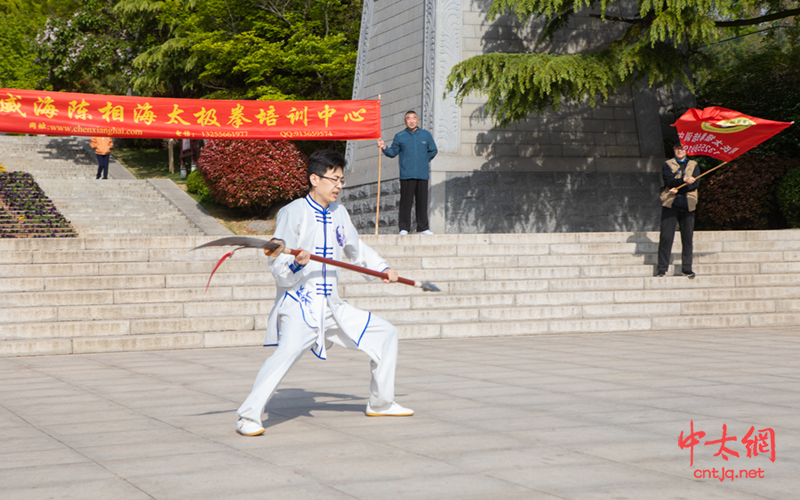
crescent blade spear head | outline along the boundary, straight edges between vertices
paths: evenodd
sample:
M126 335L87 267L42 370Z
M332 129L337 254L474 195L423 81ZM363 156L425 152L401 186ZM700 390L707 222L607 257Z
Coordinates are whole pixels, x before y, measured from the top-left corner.
M243 237L228 237L215 240L196 247L190 250L191 251L206 247L227 246L236 246L239 247L226 254L217 262L210 275L205 291L207 291L214 274L223 262L237 251L243 248L263 248L266 255L274 257L278 256L284 248L286 244L282 240L274 238L268 241L262 240L257 238Z

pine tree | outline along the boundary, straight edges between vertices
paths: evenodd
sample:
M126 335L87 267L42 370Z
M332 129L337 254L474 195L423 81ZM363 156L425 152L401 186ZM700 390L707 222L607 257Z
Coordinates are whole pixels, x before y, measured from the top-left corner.
M543 18L544 24L540 41L551 40L557 32L568 27L571 18L582 12L605 22L629 25L615 41L597 51L573 54L529 53L494 53L475 56L454 66L448 78L446 92L454 92L459 105L469 94L484 94L488 97L486 112L502 127L523 120L529 115L557 109L563 104L588 103L591 107L625 85L643 82L650 86L669 85L679 81L691 89L690 67L692 62L702 62L703 55L698 49L718 41L723 30L757 30L776 22L791 25L796 40L797 34L797 20L800 16L800 0L637 0L637 15L628 18L606 15L612 5L604 0L494 0L488 14L488 21L495 21L499 16L509 12L514 12L521 23Z

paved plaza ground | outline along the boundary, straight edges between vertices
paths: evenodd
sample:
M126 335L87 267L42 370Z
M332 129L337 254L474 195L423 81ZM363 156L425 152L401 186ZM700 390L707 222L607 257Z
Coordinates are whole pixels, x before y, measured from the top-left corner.
M248 438L235 434L235 410L247 394L258 369L273 348L214 349L0 359L0 496L5 500L74 499L192 499L634 499L787 499L800 497L800 338L796 328L759 329L401 341L397 381L398 402L417 410L412 418L369 418L364 415L369 376L368 358L362 353L333 348L326 362L307 354L287 377L265 413L265 435ZM752 440L764 429L759 456L748 457L744 438L753 426ZM692 449L679 447L679 435L690 431L706 433ZM714 479L707 476L723 470L752 471L754 477ZM717 455L725 426L727 435L728 461Z

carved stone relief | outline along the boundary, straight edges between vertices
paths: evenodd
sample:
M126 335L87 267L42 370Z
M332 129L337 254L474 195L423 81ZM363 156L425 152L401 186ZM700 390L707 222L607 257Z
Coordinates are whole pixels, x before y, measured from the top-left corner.
M364 0L362 14L359 44L353 88L352 99L355 100L363 98L363 84L365 77L366 68L369 45L369 38L372 25L372 20L374 8L374 0ZM345 153L345 159L347 163L347 171L351 171L356 157L355 152L356 141L348 141Z
M443 98L447 77L453 66L462 60L463 9L461 0L438 0L437 5L435 76L435 82L433 99L435 123L432 130L439 152L456 154L460 152L460 127L461 113L453 95Z

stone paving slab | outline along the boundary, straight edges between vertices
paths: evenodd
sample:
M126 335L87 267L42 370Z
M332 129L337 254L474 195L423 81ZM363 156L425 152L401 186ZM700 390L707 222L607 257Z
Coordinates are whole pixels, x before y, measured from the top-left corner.
M74 499L356 499L779 499L792 498L800 488L800 332L795 328L750 329L402 341L397 377L398 401L417 410L414 418L368 418L363 415L368 389L369 362L362 353L333 348L327 362L306 355L286 378L264 415L265 435L248 439L234 433L235 410L247 394L258 369L273 347L142 352L0 359L0 485L3 500ZM751 427L775 430L775 462L771 462L768 448L749 458L743 439ZM689 435L691 425L701 436L690 465L690 448L679 448L679 434ZM703 443L721 439L725 424L729 448L740 456L716 457L720 445ZM721 481L709 476L724 469L735 476ZM736 478L742 469L764 477Z

